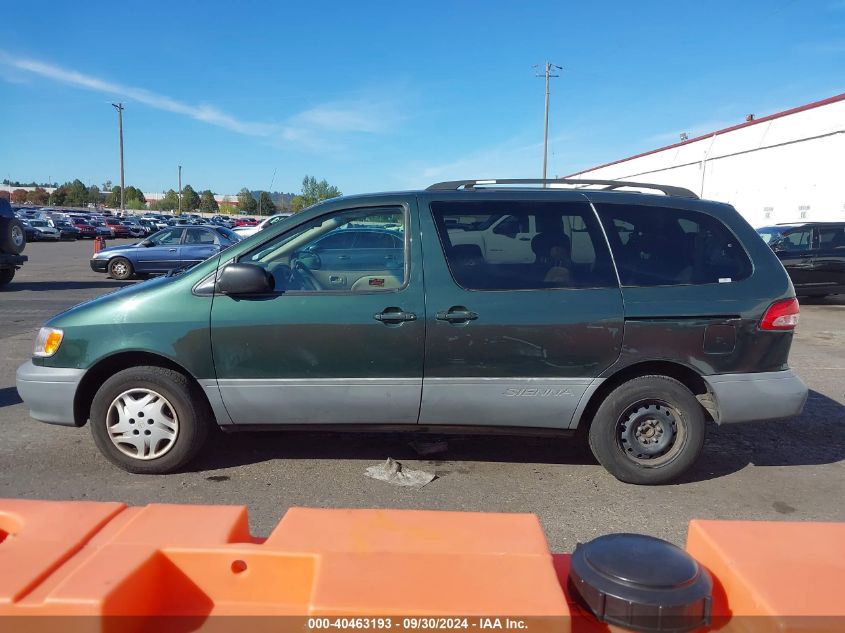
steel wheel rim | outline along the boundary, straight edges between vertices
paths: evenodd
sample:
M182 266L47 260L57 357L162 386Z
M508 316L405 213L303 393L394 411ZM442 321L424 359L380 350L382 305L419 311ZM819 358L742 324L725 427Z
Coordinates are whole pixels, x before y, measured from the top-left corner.
M686 421L678 409L665 401L650 399L637 402L626 408L617 421L616 430L616 438L617 446L628 459L642 467L659 467L674 460L684 447L687 437Z
M114 399L106 413L106 427L110 440L120 452L132 458L145 461L161 457L170 451L174 446L179 434L179 422L174 408L166 398L156 391L146 388L135 388L123 392Z
M128 271L127 265L121 261L113 263L112 269L113 273L117 276L124 276Z
M24 242L24 233L22 229L18 226L13 226L11 232L11 237L14 244L18 247L22 246Z

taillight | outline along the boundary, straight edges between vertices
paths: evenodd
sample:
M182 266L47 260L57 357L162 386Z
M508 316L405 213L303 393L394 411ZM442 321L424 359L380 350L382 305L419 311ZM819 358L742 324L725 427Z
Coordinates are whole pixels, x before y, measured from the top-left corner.
M792 330L797 326L799 318L800 310L799 304L797 298L792 298L775 302L769 307L763 316L760 323L760 328L764 330Z

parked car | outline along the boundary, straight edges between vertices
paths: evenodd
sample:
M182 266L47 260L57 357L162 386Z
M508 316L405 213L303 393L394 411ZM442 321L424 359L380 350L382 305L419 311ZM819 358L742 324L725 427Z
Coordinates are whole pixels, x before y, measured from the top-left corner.
M61 220L55 222L55 228L59 231L61 239L65 239L74 240L82 238L82 231L68 221Z
M25 248L27 240L26 230L22 221L17 217L8 200L0 197L0 289L12 281L18 269L27 261L28 257L21 254Z
M129 225L126 224L122 221L115 218L106 218L104 222L111 230L114 237L121 238L132 237L138 235L134 235Z
M143 228L146 236L151 235L159 230L164 227L159 225L158 221L152 219L143 217L138 220L139 225Z
M58 241L60 238L60 231L49 224L47 220L38 219L28 220L29 225L35 230L34 239L38 241Z
M96 445L110 461L134 473L163 473L182 467L199 451L212 424L231 430L280 427L459 430L584 434L597 460L620 481L643 484L663 483L679 477L699 460L709 419L721 425L799 415L808 391L787 362L799 310L792 284L776 256L731 205L701 200L688 190L660 185L637 185L666 195L584 188L584 181L560 181L580 188L532 188L536 181L505 181L504 189L495 181L461 181L434 185L425 191L341 197L319 203L184 272L123 289L70 309L48 321L37 337L34 359L18 368L17 389L35 419L74 426L90 423ZM505 251L493 265L477 243L452 243L454 221L481 226L490 215L526 217L537 232L530 238L534 261L522 262L520 239L495 244ZM122 250L122 259L163 246L150 260L172 257L192 228L167 230L148 244ZM96 265L109 267L108 254Z
M759 228L757 232L776 254L789 274L798 296L822 297L834 294L845 294L845 222L805 222L793 224L783 224Z
M179 227L165 229L135 244L108 247L95 254L89 263L95 272L108 273L112 278L122 280L129 279L138 274L164 273L174 269L189 267L205 260L240 240L239 236L225 228L209 226L197 227Z
M25 238L27 242L37 241L37 232L35 228L30 225L30 221L27 219L21 219L20 221L25 233Z
M104 220L99 219L95 218L91 218L89 222L94 228L97 236L106 238L110 238L115 236L114 230L110 226L106 224Z
M243 237L248 237L275 224L280 221L291 216L293 213L281 213L270 216L255 226L247 226L237 227L232 229L237 233Z
M74 220L74 225L80 232L80 238L96 238L98 235L96 227L90 224L86 221L80 220Z

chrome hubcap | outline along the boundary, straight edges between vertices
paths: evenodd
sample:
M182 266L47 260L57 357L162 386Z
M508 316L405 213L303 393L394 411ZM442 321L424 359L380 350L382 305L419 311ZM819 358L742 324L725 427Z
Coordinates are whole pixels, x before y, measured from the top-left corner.
M155 391L145 388L138 388L126 391L116 397L108 409L106 423L109 436L113 444L124 454L135 459L146 460L154 459L162 456L171 450L178 436L179 428L178 419L174 409L167 399Z
M127 271L126 265L121 262L117 262L113 267L113 271L116 275L121 276L125 275Z

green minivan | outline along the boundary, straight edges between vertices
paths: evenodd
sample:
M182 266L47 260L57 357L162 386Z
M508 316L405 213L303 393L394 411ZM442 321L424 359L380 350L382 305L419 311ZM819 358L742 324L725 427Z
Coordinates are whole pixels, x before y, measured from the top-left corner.
M786 418L801 413L808 389L787 363L799 309L792 284L777 257L731 205L702 200L678 187L595 181L469 181L443 182L421 191L352 196L327 200L270 227L195 266L112 292L55 316L39 331L33 358L17 370L17 389L36 420L63 425L90 425L97 447L115 464L134 473L168 473L185 465L199 450L213 425L229 431L275 428L420 430L442 432L568 433L585 437L598 461L621 481L644 484L666 483L690 469L702 451L706 425Z

